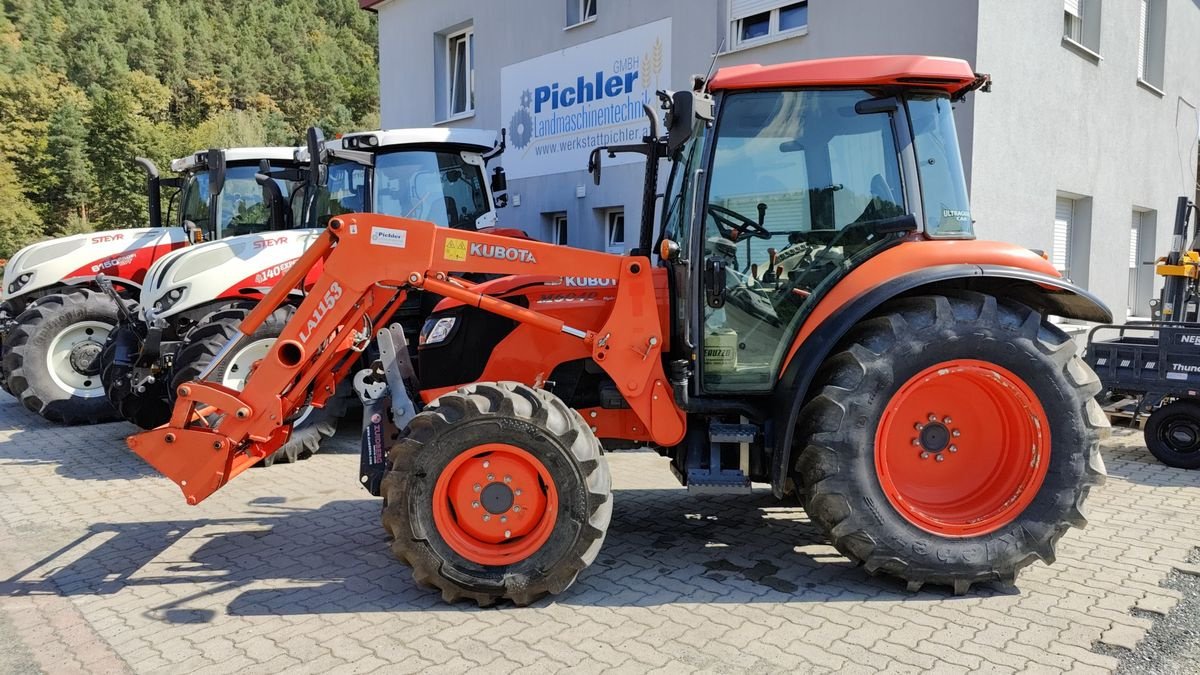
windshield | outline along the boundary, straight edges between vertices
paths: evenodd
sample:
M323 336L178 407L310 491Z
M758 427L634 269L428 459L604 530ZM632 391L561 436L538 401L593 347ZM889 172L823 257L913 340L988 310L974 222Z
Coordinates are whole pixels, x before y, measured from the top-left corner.
M331 217L344 214L365 212L366 180L367 166L350 161L333 161L328 167L326 188L322 191L318 207L318 227L326 227Z
M700 167L701 155L707 129L707 123L701 120L696 123L681 160L673 162L664 201L662 236L677 243L681 252L688 251L689 226L691 213L692 185L696 171Z
M908 105L918 163L926 230L931 237L973 237L973 227L965 179L963 173L951 102L943 95L916 95L909 99Z
M191 221L203 229L205 240L270 230L270 211L264 199L263 188L255 181L255 175L259 170L258 165L229 167L226 172L226 180L218 201L220 218L216 228L209 218L209 177L206 171L193 175L186 186L182 214L183 221ZM276 180L285 199L289 199L293 184L287 181Z
M460 153L420 150L408 150L380 154L376 157L373 181L373 210L378 213L429 221L439 226L475 230L478 217L489 213L482 167L467 162Z

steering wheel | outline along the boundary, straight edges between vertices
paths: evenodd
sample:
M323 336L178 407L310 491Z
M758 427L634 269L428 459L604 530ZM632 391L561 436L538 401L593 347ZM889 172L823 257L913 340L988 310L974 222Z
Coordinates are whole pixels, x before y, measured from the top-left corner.
M757 222L729 208L713 203L708 203L708 211L714 221L720 234L731 241L737 242L745 235L763 239L770 239L773 235Z

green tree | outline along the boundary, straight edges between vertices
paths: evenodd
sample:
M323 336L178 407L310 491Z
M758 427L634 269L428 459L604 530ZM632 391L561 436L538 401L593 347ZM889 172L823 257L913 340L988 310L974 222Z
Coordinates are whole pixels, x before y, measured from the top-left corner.
M77 104L67 101L52 113L49 123L44 173L47 177L41 199L44 206L44 218L50 235L57 236L70 229L86 228L88 223L88 206L91 194L95 191L95 181L88 155L88 133L83 113ZM75 222L68 226L68 219L74 215Z
M99 194L93 213L97 229L112 229L144 226L146 218L144 183L131 160L142 152L135 116L135 98L126 90L94 87L90 96L92 102L88 149L91 156Z
M0 211L0 259L7 259L22 247L42 237L42 223L33 204L29 201L19 186L18 176L14 166L4 158L0 156L0 204L4 204Z

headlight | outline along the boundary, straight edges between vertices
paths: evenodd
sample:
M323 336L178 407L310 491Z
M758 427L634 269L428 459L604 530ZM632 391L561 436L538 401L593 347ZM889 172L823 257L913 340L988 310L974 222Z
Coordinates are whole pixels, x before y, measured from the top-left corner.
M447 339L455 325L456 321L456 317L443 317L436 319L432 318L426 321L422 328L419 338L419 345L424 346L436 344L442 342Z
M22 274L7 286L7 293L11 295L16 293L26 285L33 278L33 272Z
M175 288L170 291L157 300L153 305L155 314L161 314L167 311L179 301L183 297L184 293L183 288Z

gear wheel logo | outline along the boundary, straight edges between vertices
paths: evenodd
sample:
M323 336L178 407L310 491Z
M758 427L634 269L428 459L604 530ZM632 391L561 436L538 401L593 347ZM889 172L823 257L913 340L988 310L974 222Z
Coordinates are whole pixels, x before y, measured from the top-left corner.
M532 93L527 89L522 92L520 99L520 107L527 109L532 105Z
M511 131L511 138L515 148L522 149L529 145L532 135L533 120L527 108L523 107L516 110L513 115L510 122L509 127Z

